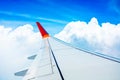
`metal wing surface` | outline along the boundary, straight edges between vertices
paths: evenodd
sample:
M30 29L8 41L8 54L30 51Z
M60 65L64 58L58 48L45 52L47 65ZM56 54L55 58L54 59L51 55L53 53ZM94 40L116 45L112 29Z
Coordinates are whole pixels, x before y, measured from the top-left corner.
M37 22L38 27L40 30L42 37L42 41L43 41L38 55L35 58L33 62L28 70L25 75L23 79L24 80L120 80L120 60L116 58L98 53L93 53L82 50L74 47L60 40L50 36L44 29L40 24L41 23Z

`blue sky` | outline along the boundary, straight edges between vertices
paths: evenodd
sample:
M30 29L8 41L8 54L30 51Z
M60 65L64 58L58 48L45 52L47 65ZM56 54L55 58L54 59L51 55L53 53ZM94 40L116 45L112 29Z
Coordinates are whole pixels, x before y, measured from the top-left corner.
M0 8L0 24L7 26L13 27L14 28L20 25L25 25L23 24L29 23L33 25L34 26L36 26L35 23L37 21L41 22L43 25L44 26L48 28L49 26L50 28L52 27L55 29L59 28L57 31L56 29L56 33L60 31L67 23L72 21L76 21L81 20L79 21L84 21L88 22L92 17L96 17L98 19L99 23L100 24L104 22L109 22L114 24L118 24L120 21L120 1L118 0L1 0L0 3L1 7ZM54 34L53 32L52 34Z

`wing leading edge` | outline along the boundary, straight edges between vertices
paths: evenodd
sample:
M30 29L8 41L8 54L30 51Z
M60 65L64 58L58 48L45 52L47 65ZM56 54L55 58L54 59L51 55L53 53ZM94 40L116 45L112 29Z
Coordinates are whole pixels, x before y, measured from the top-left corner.
M24 80L61 80L98 80L120 80L119 73L120 75L120 60L117 60L112 57L112 59L108 56L99 54L91 53L84 51L81 50L73 47L55 38L50 36L41 25L38 21L37 24L43 39L41 40L43 41L41 47L43 48L40 48L39 52L35 58L32 64L28 70L27 71L23 79Z

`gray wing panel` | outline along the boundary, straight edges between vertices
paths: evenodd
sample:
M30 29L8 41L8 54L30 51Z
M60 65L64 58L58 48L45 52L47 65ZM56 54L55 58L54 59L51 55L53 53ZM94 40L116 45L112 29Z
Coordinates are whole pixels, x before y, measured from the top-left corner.
M101 57L88 53L84 51L79 50L70 46L69 46L62 42L53 38L49 38L49 41L54 54L55 54L55 56L58 62L58 64L62 72L63 76L65 80L120 80L120 75L119 77L120 71L120 63L117 61L116 63L114 60L110 60L106 58L106 59L102 57L107 57L105 56Z
M59 67L65 80L120 80L119 73L120 75L120 65L119 60L115 62L115 61L110 59L104 58L102 58L107 56L100 57L84 51L74 48L54 38L51 37L47 39L43 39L43 43L42 47L36 57L31 66L28 70L23 80L62 80L59 73L58 68L57 68L51 52L51 50L52 50L54 54L57 61Z
M43 39L42 47L38 53L30 68L28 70L26 74L23 79L24 80L61 80L59 75L58 72L57 68L56 67L53 59L52 58L51 53L47 39Z

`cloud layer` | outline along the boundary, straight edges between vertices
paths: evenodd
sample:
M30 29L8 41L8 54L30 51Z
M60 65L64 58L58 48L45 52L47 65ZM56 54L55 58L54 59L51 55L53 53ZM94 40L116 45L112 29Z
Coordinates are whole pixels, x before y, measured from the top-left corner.
M34 32L33 29L32 25L26 24L27 25L20 26L17 28L13 30L12 28L5 28L4 26L0 26L0 62L1 60L0 67L0 80L19 80L19 78L18 77L14 77L14 73L17 71L21 70L24 66L25 68L30 64L27 64L31 61L27 60L27 57L33 54L36 54L37 50L39 50L41 42L40 44L40 33L38 32Z
M81 48L86 50L95 51L93 52L98 52L114 56L115 57L119 57L120 59L120 24L114 25L116 24L112 24L108 22L106 23L102 23L101 27L100 25L99 25L97 20L96 18L92 18L88 23L81 21L71 22L65 26L65 28L59 33L54 36L66 42L68 42L72 44L76 45Z
M27 60L27 57L33 54L37 53L40 47L41 42L40 33L38 32L34 32L33 27L33 26L29 24L25 24L27 25L19 26L15 29L6 27L4 26L0 26L0 62L1 60L0 69L0 80L21 80L21 78L13 76L15 72L25 68L29 66L31 61ZM58 38L64 41L68 42L77 46L83 49L92 51L97 52L95 51L111 55L120 58L120 24L115 25L115 24L108 23L104 23L100 26L96 18L92 18L88 23L81 21L71 22L65 26L65 28L59 33L55 35Z

